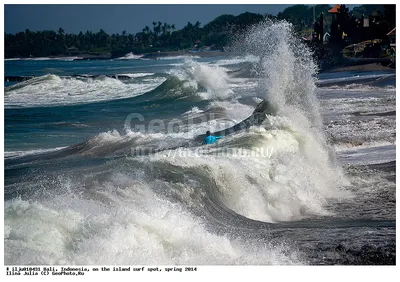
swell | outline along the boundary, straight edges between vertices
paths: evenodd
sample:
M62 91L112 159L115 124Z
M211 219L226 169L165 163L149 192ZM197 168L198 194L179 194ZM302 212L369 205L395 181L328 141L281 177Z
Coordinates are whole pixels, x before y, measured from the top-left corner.
M148 76L122 75L115 75L114 77L102 76L93 77L89 76L70 76L64 77L51 74L38 77L36 77L26 81L9 86L5 88L5 108L18 108L47 107L75 105L82 104L95 104L100 102L127 99L145 94L154 89L167 79L165 75L156 74Z
M157 134L144 134L131 132L121 136L120 132L115 131L104 132L92 137L85 141L57 150L43 153L39 152L25 155L20 157L5 158L5 166L11 166L24 163L31 163L37 161L41 162L46 160L62 158L78 155L96 157L103 157L134 156L139 154L146 155L155 153L166 150L171 150L183 147L189 147L198 146L204 138L204 134L198 135L196 138L181 140L179 133L176 138L161 133ZM249 128L252 126L260 126L265 120L268 115L275 115L276 111L269 102L264 100L260 103L249 117L233 126L213 133L212 134L226 136ZM176 89L176 79L172 79L162 84L161 89L154 90L154 93L150 93L146 98L151 99L152 102L157 101L157 95L164 93L165 89ZM120 107L124 104L129 104L134 99L136 106L142 106L146 101L139 102L146 97L136 97L124 101L120 100L113 103L107 103L107 107ZM173 140L174 145L161 145L157 143L161 140L169 140ZM9 115L7 120L12 121L12 115ZM67 110L72 112L76 106L71 106L72 109ZM66 120L62 116L60 120ZM145 146L146 150L141 149ZM14 113L15 117L19 115ZM33 115L37 116L37 112ZM169 99L174 99L170 96ZM54 114L52 118L54 121Z

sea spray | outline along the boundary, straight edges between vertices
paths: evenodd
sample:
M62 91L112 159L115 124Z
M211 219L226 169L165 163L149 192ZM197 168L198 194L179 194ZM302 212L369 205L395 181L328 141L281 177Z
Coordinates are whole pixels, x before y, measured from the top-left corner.
M321 129L322 121L319 109L319 104L315 95L316 85L315 86L317 67L313 60L311 51L294 34L291 24L284 21L266 21L258 25L253 26L250 30L237 40L233 47L233 51L255 56L260 59L254 63L254 72L256 77L260 78L259 83L260 92L264 93L264 98L282 110L286 107L294 107L308 117L309 121Z
M348 183L341 170L336 164L333 150L327 145L325 134L322 128L322 120L316 95L315 76L317 69L309 49L294 36L291 24L284 21L276 22L266 21L252 28L232 46L234 53L257 56L260 60L254 64L255 75L259 82L258 92L277 109L277 116L269 116L265 123L266 131L257 133L252 129L244 134L237 134L235 146L272 146L274 150L274 157L267 160L258 159L232 160L218 160L220 168L209 171L217 182L222 202L236 212L249 218L268 221L292 220L314 215L326 215L331 213L324 208L329 197L344 197L349 194L341 189ZM205 163L214 161L205 159ZM252 140L247 138L253 135ZM258 168L255 172L254 167Z
M198 93L203 99L225 99L230 97L233 93L229 85L230 79L225 68L218 66L213 65L209 65L202 63L197 62L190 58L185 58L184 63L180 68L175 69L171 71L171 75L177 76L180 80L186 81L186 87L191 87L197 90L202 89L206 91Z
M326 145L326 137L323 127L323 120L320 111L320 107L316 92L316 75L318 68L313 59L312 52L294 33L292 24L285 21L275 21L267 20L260 24L252 27L249 31L239 38L234 46L233 51L255 56L260 59L254 66L256 75L259 79L259 92L264 94L264 98L275 106L284 117L286 126L293 127L302 141L304 139L301 135L305 136L313 143L308 142L317 152L317 154L306 154L318 162L323 158L327 162L335 162L332 149ZM301 145L306 145L301 141ZM334 168L339 172L339 168Z

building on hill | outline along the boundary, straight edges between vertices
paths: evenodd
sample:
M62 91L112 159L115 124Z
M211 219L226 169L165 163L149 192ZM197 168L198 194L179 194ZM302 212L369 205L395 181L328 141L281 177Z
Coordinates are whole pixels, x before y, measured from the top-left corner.
M343 46L350 44L354 44L368 40L381 39L385 45L388 40L387 34L390 30L390 22L381 11L377 10L368 15L362 15L361 19L355 17L350 13L348 8L344 5L337 5L328 10L328 13L332 15L332 20L329 43L336 45Z

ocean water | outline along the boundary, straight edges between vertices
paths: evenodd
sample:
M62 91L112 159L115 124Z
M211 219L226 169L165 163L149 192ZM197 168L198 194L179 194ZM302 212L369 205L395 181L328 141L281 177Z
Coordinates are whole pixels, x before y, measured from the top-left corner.
M5 73L10 76L36 76L30 80L19 83L5 83L4 97L5 115L4 259L5 265L141 265L145 264L254 265L395 264L395 90L395 72L367 72L319 73L309 50L293 36L290 24L280 22L257 25L234 44L233 55L207 58L181 56L156 60L145 60L131 54L116 60L98 61L74 61L67 59L5 60ZM201 142L207 130L223 135L217 144L202 146ZM124 79L113 78L106 75L122 75Z

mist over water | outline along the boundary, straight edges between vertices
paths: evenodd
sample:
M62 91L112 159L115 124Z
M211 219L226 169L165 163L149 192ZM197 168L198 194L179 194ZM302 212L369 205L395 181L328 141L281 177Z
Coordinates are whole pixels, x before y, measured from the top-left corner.
M315 252L330 252L315 246L320 244L329 249L332 243L323 226L331 224L331 219L340 217L340 211L335 204L351 201L357 191L349 188L355 181L346 176L336 157L333 147L328 141L315 82L317 69L309 49L294 36L291 25L285 22L265 22L254 27L235 42L231 50L238 57L203 60L199 58L169 58L170 66L153 66L150 60L145 63L130 53L118 60L124 65L128 60L139 67L134 71L115 70L129 77L125 80L103 77L94 79L56 76L52 74L6 88L5 231L5 264L139 264L250 264L257 265L325 263ZM214 132L231 127L235 129L213 145L201 146L201 138L207 130ZM234 127L249 117L248 127ZM304 230L318 239L301 242L307 238ZM260 108L266 100L272 107ZM29 141L21 141L23 135L31 137ZM30 123L21 124L21 116ZM309 247L310 242L316 242L314 247Z

